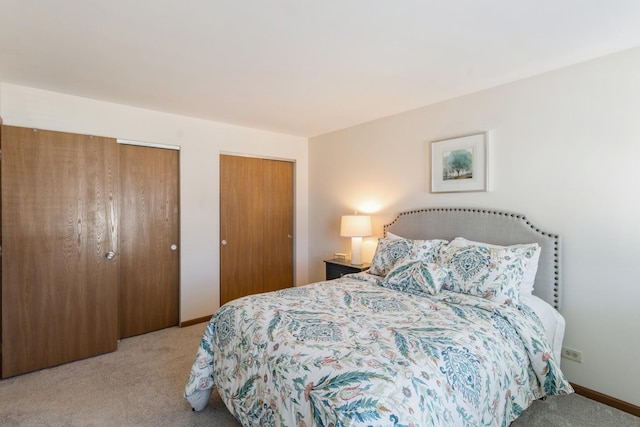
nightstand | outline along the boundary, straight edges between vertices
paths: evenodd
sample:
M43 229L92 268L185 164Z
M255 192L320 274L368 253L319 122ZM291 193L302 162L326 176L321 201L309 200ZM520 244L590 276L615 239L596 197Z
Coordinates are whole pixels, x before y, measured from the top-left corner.
M330 260L325 260L326 268L326 280L331 280L339 278L346 274L352 273L356 273L364 271L370 268L370 263L365 263L361 265L354 265L347 261L336 259L332 259Z

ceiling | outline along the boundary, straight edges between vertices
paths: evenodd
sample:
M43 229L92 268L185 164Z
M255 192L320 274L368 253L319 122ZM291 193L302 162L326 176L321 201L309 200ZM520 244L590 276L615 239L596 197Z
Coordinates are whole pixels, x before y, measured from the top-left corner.
M640 45L640 0L173 0L0 0L0 81L177 114L306 137L318 135L434 103Z

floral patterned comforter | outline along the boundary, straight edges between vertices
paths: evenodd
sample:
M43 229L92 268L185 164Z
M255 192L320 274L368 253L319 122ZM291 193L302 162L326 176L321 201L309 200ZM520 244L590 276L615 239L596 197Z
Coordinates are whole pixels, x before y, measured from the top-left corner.
M573 392L553 356L539 320L529 308L502 305L477 297L445 291L435 296L410 294L380 287L373 276L362 273L331 281L242 298L224 305L213 317L204 334L185 389L185 396L196 410L203 409L214 385L231 412L244 426L506 426L535 400L547 395Z

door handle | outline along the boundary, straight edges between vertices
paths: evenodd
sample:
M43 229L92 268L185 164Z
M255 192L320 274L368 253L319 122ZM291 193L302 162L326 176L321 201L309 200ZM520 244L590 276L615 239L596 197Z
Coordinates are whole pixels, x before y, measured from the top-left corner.
M113 260L115 257L115 252L111 251L110 251L106 253L105 258L108 260Z
M227 240L222 240L221 243L224 247L225 246L227 245Z

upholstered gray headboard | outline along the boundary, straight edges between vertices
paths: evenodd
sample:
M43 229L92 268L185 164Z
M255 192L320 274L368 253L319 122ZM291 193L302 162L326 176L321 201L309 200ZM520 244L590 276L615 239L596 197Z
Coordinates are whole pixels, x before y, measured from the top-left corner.
M533 293L547 302L557 309L560 307L561 265L560 259L561 251L559 235L543 231L521 214L486 209L468 208L423 208L400 213L390 224L384 225L385 237L388 232L410 239L442 239L451 240L457 237L463 237L471 240L501 245L507 245L536 242L542 247Z

